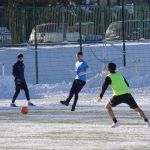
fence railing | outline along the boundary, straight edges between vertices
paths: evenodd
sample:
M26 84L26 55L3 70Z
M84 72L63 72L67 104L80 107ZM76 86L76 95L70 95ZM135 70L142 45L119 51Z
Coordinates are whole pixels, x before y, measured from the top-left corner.
M79 27L81 27L82 42L93 42L100 41L105 37L110 40L122 39L122 25L121 27L122 19L122 8L119 6L108 7L104 6L94 6L84 7L86 6L78 7L61 7L36 7L34 12L34 8L32 7L0 8L0 45L15 44L34 43L35 37L35 28L34 24L36 24L36 34L38 43L50 43L71 42L79 42L80 38L79 33ZM141 38L148 39L150 38L150 7L145 5L141 6L135 6L125 7L125 36L126 40L137 40ZM79 21L81 21L81 26L79 26Z
M114 42L108 41L104 43L94 44L83 44L83 51L85 60L88 64L90 69L87 73L87 85L91 87L94 86L98 86L103 83L103 78L107 73L107 67L108 63L113 62L117 64L117 68L124 74L127 79L134 79L133 83L141 82L149 84L148 80L150 75L150 66L149 68L150 60L150 43L145 41L141 41L140 43L136 41L132 42L126 42L126 53L127 63L126 67L123 67L123 63L122 42ZM49 84L62 83L63 86L66 83L72 82L76 74L74 71L74 68L76 60L76 54L79 50L79 44L72 45L68 44L68 45L63 46L59 45L53 46L38 45L38 84L43 84L51 83ZM0 66L0 76L2 75L2 64L6 67L4 68L5 72L5 76L12 76L12 67L16 60L16 56L20 53L24 54L25 72L25 77L27 82L33 84L37 83L36 78L36 70L35 61L34 56L35 58L34 46L30 46L26 47L0 47L0 62L3 62ZM142 79L145 78L145 80Z

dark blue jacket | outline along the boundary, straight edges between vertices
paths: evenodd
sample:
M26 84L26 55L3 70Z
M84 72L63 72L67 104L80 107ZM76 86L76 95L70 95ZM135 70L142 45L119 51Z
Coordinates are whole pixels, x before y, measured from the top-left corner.
M23 62L17 61L18 62L14 64L13 67L13 76L15 77L15 81L17 79L21 80L21 82L25 81L24 72L25 66Z

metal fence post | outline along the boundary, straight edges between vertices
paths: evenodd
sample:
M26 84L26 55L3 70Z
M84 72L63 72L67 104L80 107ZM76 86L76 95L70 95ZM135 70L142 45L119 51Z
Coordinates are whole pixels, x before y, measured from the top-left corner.
M123 44L123 64L125 68L126 64L126 50L125 47L126 49L125 44L125 20L124 7L124 0L122 0L122 30Z
M35 31L34 35L34 39L35 45L34 43L35 47L35 62L36 76L36 84L40 83L38 81L38 57L37 46L37 42L36 29L36 0L33 0L33 15L34 27Z
M6 65L2 64L2 77L6 76L5 75L5 66Z
M78 12L79 20L79 28L80 42L80 50L82 53L82 39L81 26L81 16L82 18L81 14L82 16L81 9L81 2L79 5L79 14Z
M64 6L62 8L63 12L62 10L62 19L63 33L63 42L66 41L66 10L64 10L68 8Z

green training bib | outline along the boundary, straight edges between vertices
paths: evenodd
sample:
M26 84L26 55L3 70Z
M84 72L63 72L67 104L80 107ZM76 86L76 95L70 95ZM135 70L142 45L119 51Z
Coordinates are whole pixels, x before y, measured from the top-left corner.
M119 73L110 73L110 74L106 76L110 77L111 81L111 83L110 87L111 87L113 91L113 95L116 95L117 96L129 93L131 93L129 88L126 83L123 76Z

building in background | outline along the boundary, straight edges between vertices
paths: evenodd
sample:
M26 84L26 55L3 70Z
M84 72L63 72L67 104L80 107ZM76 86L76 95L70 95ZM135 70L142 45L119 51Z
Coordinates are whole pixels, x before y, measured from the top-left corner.
M84 5L109 5L107 6L114 5L120 5L122 1L123 0L35 0L37 5L40 6L52 6L61 5L65 6L69 5L73 5L73 6L81 4ZM21 6L19 5L29 6L33 5L33 0L0 0L0 6ZM125 2L125 4L134 4L138 5L143 4L145 3L150 4L150 0L124 0Z
M100 5L120 5L122 1L123 0L97 0L97 4ZM146 3L150 4L150 0L124 0L125 4L136 4L137 5Z

